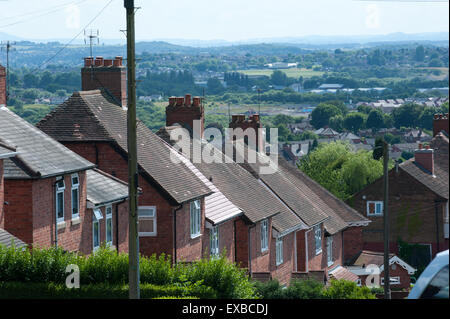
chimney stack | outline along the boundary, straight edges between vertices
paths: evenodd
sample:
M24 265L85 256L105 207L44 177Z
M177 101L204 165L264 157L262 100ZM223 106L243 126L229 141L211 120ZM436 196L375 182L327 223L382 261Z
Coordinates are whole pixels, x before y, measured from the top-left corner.
M422 168L426 170L432 175L434 175L434 150L429 147L431 146L427 145L426 145L424 149L422 144L419 144L419 148L415 150L415 163L419 165Z
M6 70L1 64L0 66L0 105L4 105L6 106L7 99L6 84Z
M104 89L114 98L116 102L122 106L127 106L127 88L126 69L122 64L123 57L118 56L113 59L105 59L102 57L88 57L84 58L84 66L81 71L82 83L82 91L87 91L91 90Z
M434 115L433 124L433 137L437 135L442 131L445 131L448 135L449 133L449 114L447 113L445 114L436 114Z
M200 120L200 131L197 135L203 137L204 129L204 110L201 101L201 97L193 97L189 94L186 94L185 97L170 97L168 106L166 108L166 126L170 126L178 124L185 128L189 130L192 137L194 126L194 120Z
M264 143L264 135L260 134L260 130L262 127L259 114L253 114L247 120L245 115L232 115L232 120L229 124L229 128L235 129L240 127L244 132L248 129L253 129L256 137L256 141L248 141L249 146L253 147L258 151L262 151Z

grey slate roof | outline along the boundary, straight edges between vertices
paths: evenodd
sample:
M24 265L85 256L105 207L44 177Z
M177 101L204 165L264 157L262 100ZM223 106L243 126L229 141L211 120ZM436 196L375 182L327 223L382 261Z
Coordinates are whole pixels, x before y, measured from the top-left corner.
M398 167L409 174L421 183L438 195L448 200L449 198L449 177L448 172L443 169L438 165L436 165L436 160L434 167L434 176L415 163L414 158L412 158L400 164Z
M124 182L108 174L97 169L87 170L87 200L96 206L100 206L115 202L119 202L128 198L128 185Z
M93 168L95 165L73 152L15 114L5 107L0 107L0 142L14 147L19 154L15 157L4 161L4 173L5 179L20 178L41 178L59 175Z
M127 112L98 90L76 92L65 102L48 114L37 126L42 130L60 141L107 141L115 143L123 152L127 153ZM206 196L211 193L210 189L203 183L182 163L173 163L170 158L170 150L165 146L163 141L146 127L142 122L138 120L137 129L138 163L140 170L144 172L163 189L167 192L170 197L178 203L182 203Z
M14 246L18 248L27 246L27 244L18 238L14 236L5 230L1 228L0 229L0 246L11 247L12 244L14 244Z

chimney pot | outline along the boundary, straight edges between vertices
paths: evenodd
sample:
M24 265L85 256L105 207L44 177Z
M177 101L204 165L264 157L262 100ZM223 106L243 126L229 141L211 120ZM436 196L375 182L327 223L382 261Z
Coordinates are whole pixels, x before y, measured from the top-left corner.
M423 148L423 144L421 143L418 144L419 150L421 150Z
M193 100L193 106L195 107L199 107L201 103L201 98L199 97L194 97Z
M174 106L176 103L176 97L170 97L169 100L169 106Z
M114 60L113 61L113 65L116 67L120 67L122 66L122 62L123 58L120 56L116 56Z
M184 97L177 97L176 100L177 101L176 105L179 106L183 105L184 103Z
M95 65L96 67L100 67L103 66L103 57L96 57L95 61Z
M186 94L185 97L185 106L191 106L191 96L190 94Z
M93 65L93 61L94 61L93 57L86 57L85 59L84 57L85 67L89 67Z

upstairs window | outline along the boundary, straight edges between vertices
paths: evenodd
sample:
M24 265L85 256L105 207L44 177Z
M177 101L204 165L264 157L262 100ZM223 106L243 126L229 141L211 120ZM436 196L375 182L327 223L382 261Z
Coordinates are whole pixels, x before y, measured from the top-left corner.
M268 220L263 220L261 223L261 251L264 252L268 250L268 239L269 235Z
M191 238L193 238L197 237L201 235L201 205L200 200L196 200L190 203L190 230Z
M72 220L79 217L79 181L78 174L73 174L71 177L72 184L71 193L72 216Z
M277 266L283 263L283 239L281 238L277 238L276 243L276 262Z
M140 206L138 209L138 217L139 221L138 228L139 236L142 237L155 236L157 235L156 212L156 207L154 206Z
M329 237L327 237L327 260L328 266L330 266L334 263L333 258L333 237L331 236Z
M367 216L382 216L383 214L383 201L368 201L367 204Z
M61 178L56 182L56 188L55 192L56 192L55 200L56 214L57 222L63 222L64 220L64 197L65 185L64 180L65 179Z
M113 243L113 232L112 213L112 206L108 206L107 208L106 206L106 242L108 245L112 245Z
M314 227L315 241L315 247L316 255L320 254L322 251L322 231L320 225Z
M211 229L210 236L210 250L211 256L215 257L219 255L219 231L218 227L215 227Z

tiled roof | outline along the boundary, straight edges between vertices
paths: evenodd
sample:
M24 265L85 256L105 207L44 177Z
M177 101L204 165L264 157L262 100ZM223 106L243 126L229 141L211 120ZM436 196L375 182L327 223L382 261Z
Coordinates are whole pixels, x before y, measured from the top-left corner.
M359 277L355 274L350 271L346 268L341 266L339 266L334 269L330 271L329 272L329 276L334 279L339 280L346 280L356 282L358 281Z
M124 200L128 198L128 185L124 182L108 174L97 169L87 170L87 200L96 206L105 205L107 204Z
M0 142L4 144L11 145L16 149L18 155L13 158L5 160L4 165L4 173L6 179L15 178L41 178L59 175L93 168L95 165L73 152L15 114L5 107L0 107Z
M12 244L14 244L14 246L18 248L27 246L28 245L18 238L14 236L5 230L1 228L0 229L0 246L11 247Z
M408 160L399 165L399 167L417 180L438 195L446 199L449 199L449 180L448 172L444 171L439 165L435 165L434 170L434 176L416 164L413 157L412 159Z
M362 251L352 265L353 266L366 266L372 264L380 266L384 264L384 252L366 251ZM389 258L391 258L395 256L393 253L389 254Z
M0 159L3 159L12 157L16 155L16 149L13 147L4 143L0 142Z
M38 124L39 128L61 141L107 141L114 142L122 151L127 152L127 112L98 90L75 92L69 99L54 110ZM210 194L210 189L203 183L182 163L173 163L170 158L170 150L165 146L163 141L146 127L142 122L138 121L137 128L138 164L143 171L162 188L178 203L183 203Z
M258 160L257 163L247 163L243 166L248 169L259 178L291 209L310 227L323 221L327 233L334 234L352 225L366 224L370 221L364 217L346 204L337 198L294 166L289 164L282 156L278 156L278 164L273 167L276 168L272 174L258 174L262 167L266 166L267 158ZM247 148L246 152L255 152ZM258 158L265 155L258 154Z
M239 216L243 214L242 210L231 202L212 182L195 167L193 163L182 154L177 152L168 145L168 146L174 154L176 156L204 183L208 186L213 193L205 198L205 215L206 219L210 221L214 225L216 225L233 218Z

